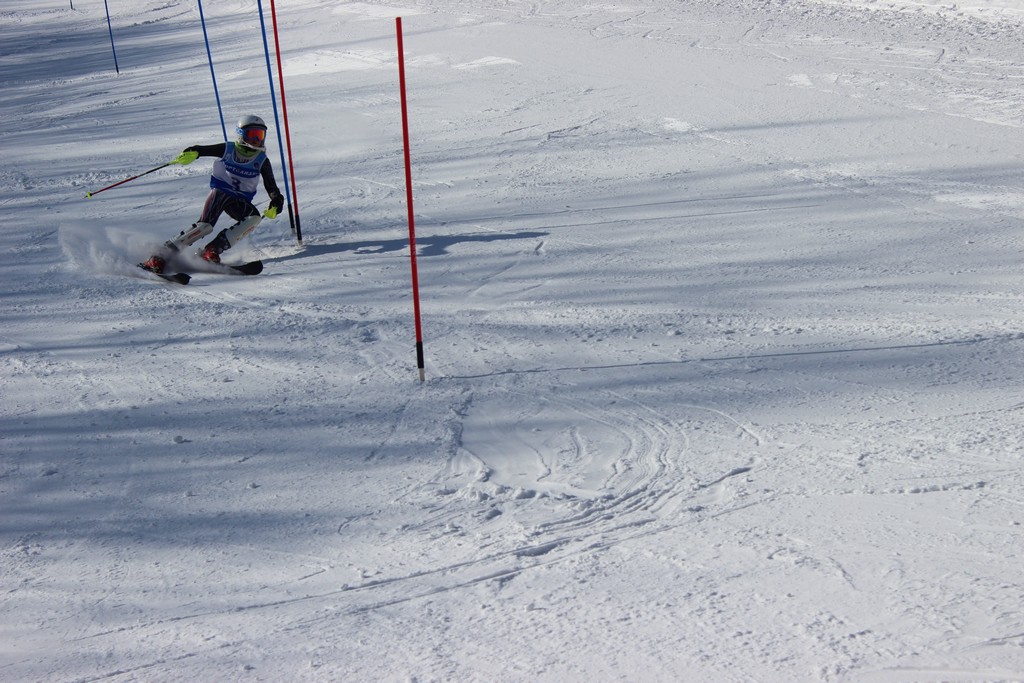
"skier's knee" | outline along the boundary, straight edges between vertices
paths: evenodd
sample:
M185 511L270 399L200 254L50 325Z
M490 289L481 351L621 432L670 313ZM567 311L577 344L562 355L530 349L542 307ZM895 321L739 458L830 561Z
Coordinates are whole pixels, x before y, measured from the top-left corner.
M232 246L248 235L258 226L263 218L258 214L246 218L230 227L225 231L227 239Z
M187 229L181 232L178 236L166 244L177 250L182 247L189 246L212 232L214 227L210 224L205 222L197 222Z

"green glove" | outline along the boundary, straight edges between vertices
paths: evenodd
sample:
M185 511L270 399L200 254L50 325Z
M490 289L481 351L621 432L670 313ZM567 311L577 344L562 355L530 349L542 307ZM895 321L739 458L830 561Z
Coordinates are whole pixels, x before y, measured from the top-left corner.
M262 214L269 219L274 219L283 208L284 198L279 192L273 195L268 209Z
M197 151L185 150L175 158L172 163L183 165L187 165L195 161L199 155Z

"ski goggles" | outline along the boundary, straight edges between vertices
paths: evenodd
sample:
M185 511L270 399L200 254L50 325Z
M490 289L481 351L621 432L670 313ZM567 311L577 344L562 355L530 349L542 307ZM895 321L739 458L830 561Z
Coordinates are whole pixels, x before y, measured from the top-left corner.
M258 147L263 148L266 136L266 130L255 127L250 128L242 129L239 130L239 134L242 140L247 144L254 147Z

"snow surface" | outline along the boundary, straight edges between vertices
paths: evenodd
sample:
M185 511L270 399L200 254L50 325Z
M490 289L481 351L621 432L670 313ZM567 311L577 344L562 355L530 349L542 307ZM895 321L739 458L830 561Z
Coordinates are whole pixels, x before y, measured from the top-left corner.
M146 281L132 264L195 219L206 191L209 160L168 168L86 200L84 194L170 160L184 147L222 137L196 3L174 0L110 3L121 74L114 72L103 2L5 0L0 16L3 139L0 368L0 681L1024 681L1022 564L1024 397L1024 13L1020 1L728 0L593 2L574 0L290 0L277 5L305 247L296 246L285 219L265 222L230 258L264 257L268 268L255 279L199 274L188 288ZM272 120L256 2L225 0L205 7L225 117L254 112ZM405 24L427 381L416 381L394 17ZM276 127L271 154L281 180Z

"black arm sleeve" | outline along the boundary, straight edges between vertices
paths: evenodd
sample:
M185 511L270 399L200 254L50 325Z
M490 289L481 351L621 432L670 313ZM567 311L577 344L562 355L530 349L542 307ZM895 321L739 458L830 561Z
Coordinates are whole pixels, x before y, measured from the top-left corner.
M211 145L196 145L188 147L183 151L192 151L197 152L200 157L221 157L224 155L226 148L226 143L222 143L224 142Z
M280 190L276 182L272 165L270 159L266 157L261 168L261 175L266 191L271 198L281 194Z

